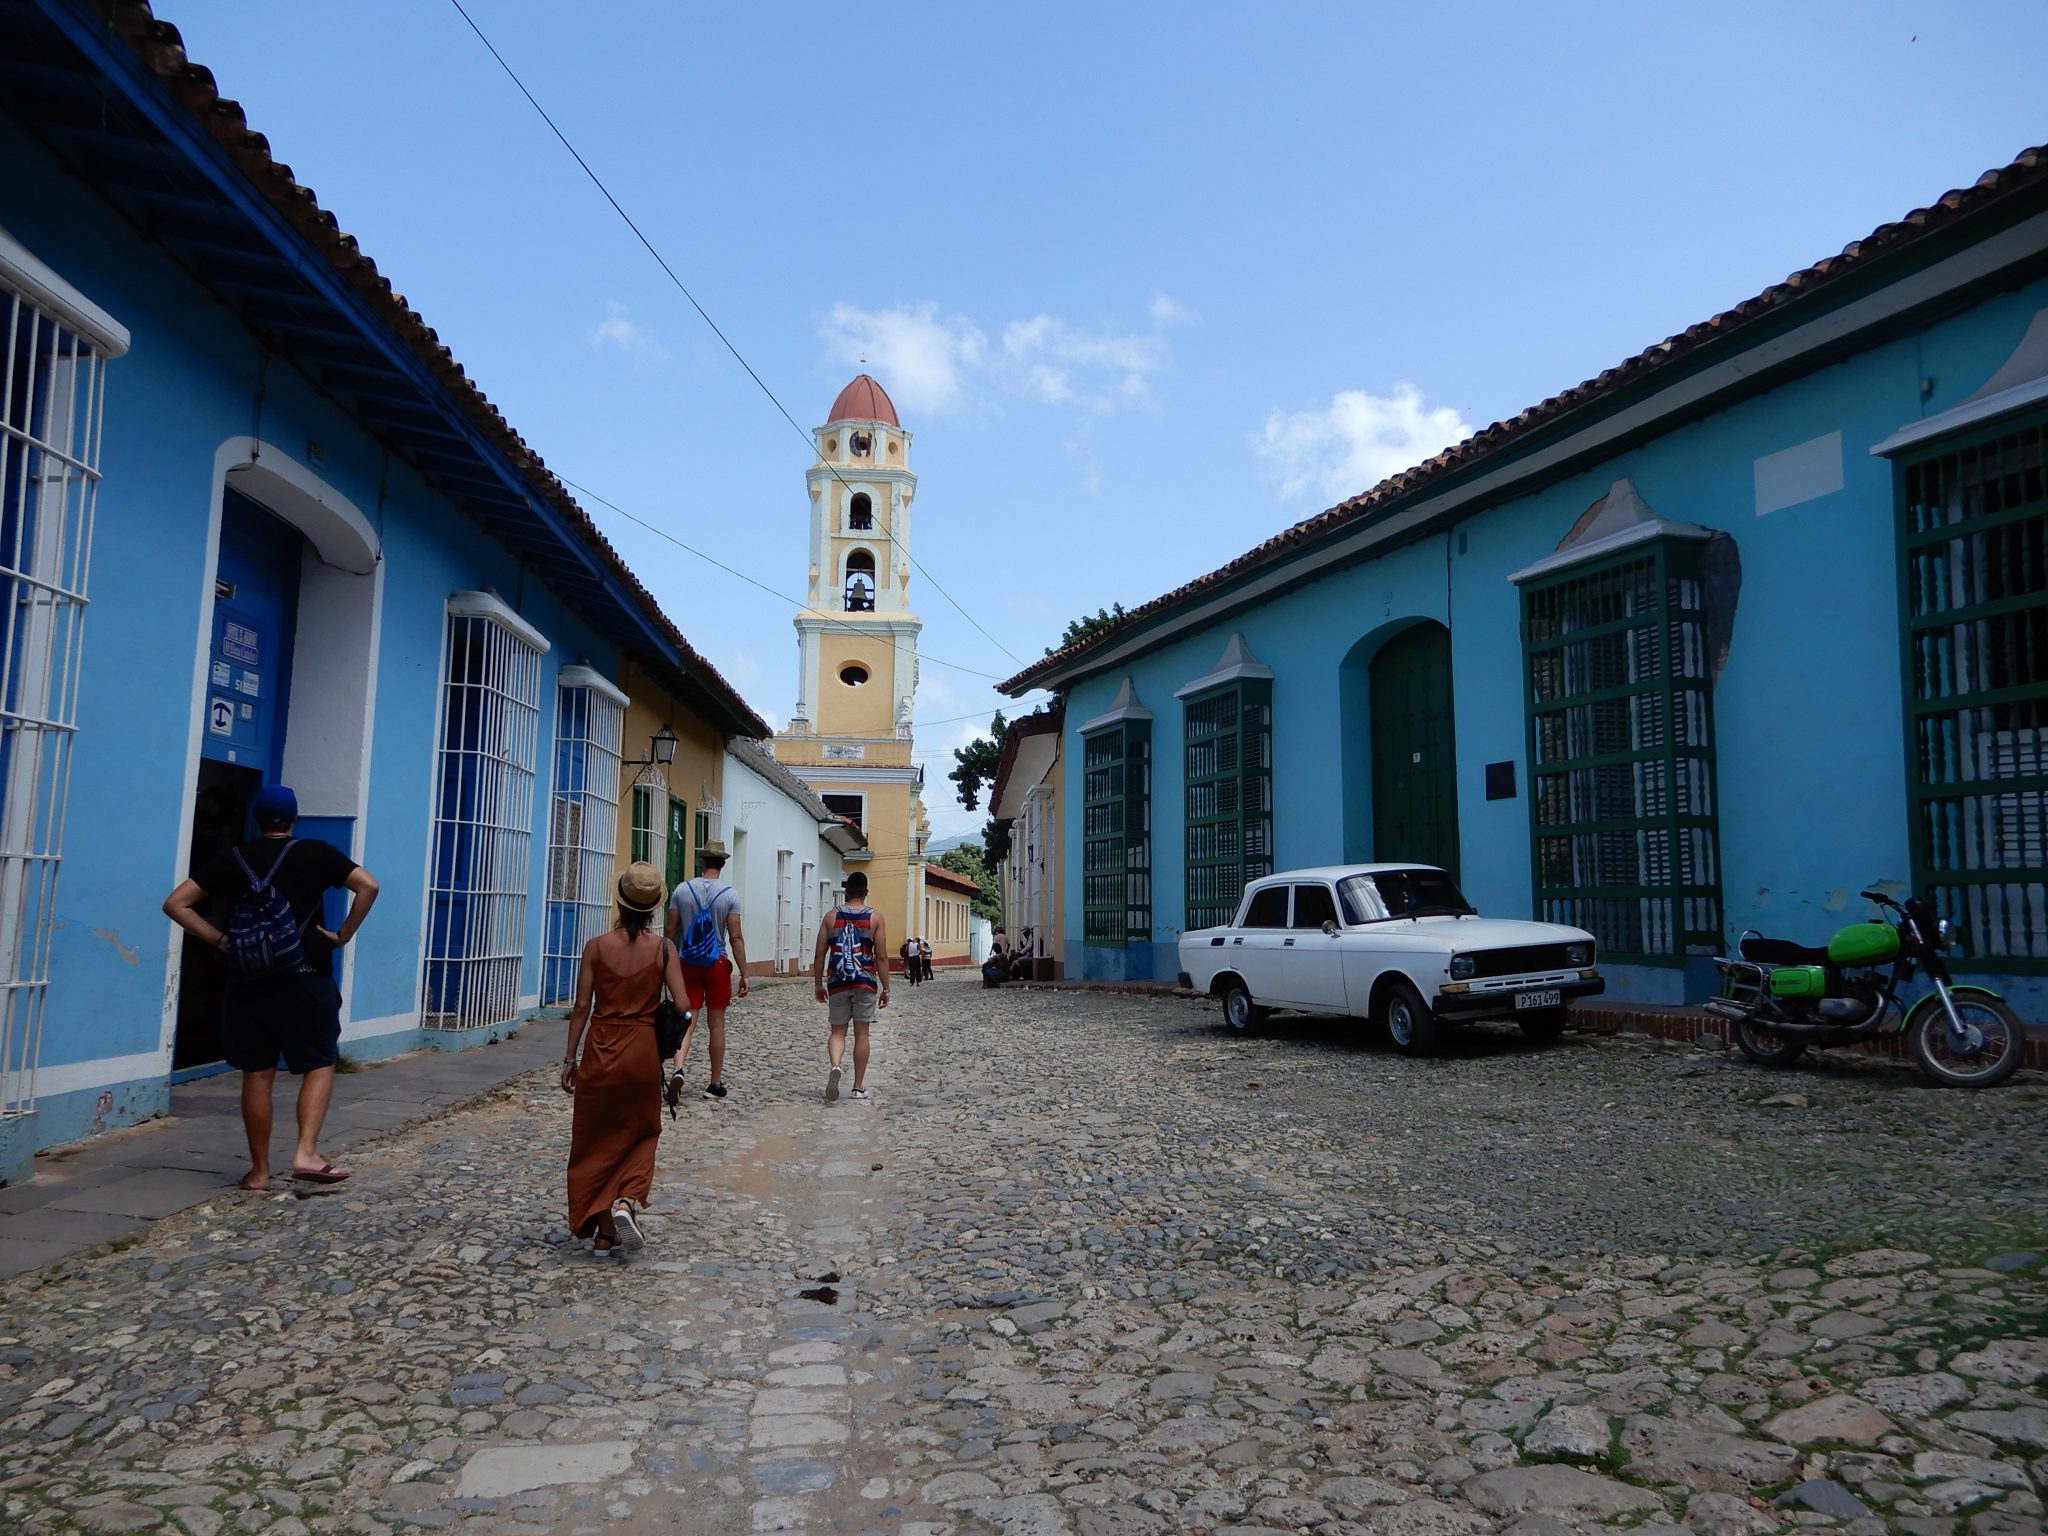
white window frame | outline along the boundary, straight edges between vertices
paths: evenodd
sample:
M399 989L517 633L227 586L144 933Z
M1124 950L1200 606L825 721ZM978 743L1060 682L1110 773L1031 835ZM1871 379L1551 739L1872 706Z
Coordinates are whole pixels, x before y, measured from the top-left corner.
M468 591L449 599L444 632L441 714L437 727L435 801L421 1000L423 1028L452 1031L488 1028L511 1021L520 1013L520 981L525 957L541 703L542 658L550 647L547 639L491 593ZM444 860L466 846L468 857L458 881L443 872ZM472 675L457 676L459 641L462 656L479 647ZM463 771L470 773L465 804Z
M779 846L776 850L775 899L775 931L776 935L775 968L778 973L792 969L795 946L791 920L791 874L794 858L794 849Z
M0 521L0 609L8 618L0 637L0 1119L34 1111L74 737L105 393L105 364L128 351L128 332L0 229L0 508L12 505L16 515Z
M554 780L550 800L550 835L541 994L543 1007L573 1002L581 953L586 943L606 930L612 919L624 719L628 697L595 670L581 665L563 667L558 675Z

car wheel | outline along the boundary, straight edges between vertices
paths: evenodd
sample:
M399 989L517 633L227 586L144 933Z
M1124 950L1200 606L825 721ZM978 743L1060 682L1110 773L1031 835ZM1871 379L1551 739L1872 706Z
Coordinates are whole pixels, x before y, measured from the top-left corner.
M1532 1041L1549 1042L1558 1039L1566 1029L1568 1020L1567 1008L1560 1008L1535 1010L1515 1015L1515 1021L1522 1032Z
M1404 1054L1420 1056L1429 1054L1436 1048L1438 1032L1437 1023L1418 992L1406 981L1395 981L1388 986L1382 998L1379 1021L1394 1049Z
M1234 979L1226 983L1221 993L1225 1023L1232 1033L1240 1036L1248 1034L1262 1024L1270 1011L1254 1004L1248 990L1241 981Z

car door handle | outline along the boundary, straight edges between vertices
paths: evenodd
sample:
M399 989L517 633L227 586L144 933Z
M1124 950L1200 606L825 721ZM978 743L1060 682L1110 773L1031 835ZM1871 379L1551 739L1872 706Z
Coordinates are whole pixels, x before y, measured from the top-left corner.
M1293 937L1289 937L1284 940L1284 947L1293 947L1296 941Z

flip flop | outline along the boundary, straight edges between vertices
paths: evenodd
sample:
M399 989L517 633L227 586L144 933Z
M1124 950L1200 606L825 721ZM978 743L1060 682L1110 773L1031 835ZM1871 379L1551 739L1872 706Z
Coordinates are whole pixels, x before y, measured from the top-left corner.
M335 1169L330 1162L317 1170L303 1170L294 1168L291 1177L296 1181L323 1184L337 1184L346 1180L351 1176L349 1172Z

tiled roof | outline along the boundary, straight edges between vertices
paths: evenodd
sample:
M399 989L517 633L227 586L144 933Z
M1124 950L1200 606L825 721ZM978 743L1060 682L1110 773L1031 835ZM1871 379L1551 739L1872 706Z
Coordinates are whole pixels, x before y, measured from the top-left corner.
M178 104L198 122L259 193L422 362L486 440L511 463L534 492L555 508L633 597L658 631L675 647L686 672L730 711L728 724L751 736L768 737L772 729L701 654L697 653L555 475L512 428L427 325L309 189L297 183L289 166L273 158L267 139L249 127L240 104L219 94L212 71L189 60L177 28L156 18L147 0L91 0L93 7Z
M935 862L926 862L922 868L926 882L950 886L963 893L980 894L983 889L980 883L969 877Z
M1334 532L1359 522L1555 425L1570 414L1672 366L1851 277L2018 192L2048 184L2048 145L2025 150L2010 165L1984 173L1971 187L1949 191L1929 207L1920 208L1741 303L1647 349L1599 375L1474 434L1437 455L1273 536L1225 565L1126 613L1120 620L1031 665L996 686L1014 695L1040 685L1036 680L1066 667L1125 635L1147 619L1212 590L1253 569L1282 562Z
M1052 705L1008 722L995 773L990 781L987 799L991 813L1001 800L1023 741L1038 734L1058 733L1063 729L1064 703L1056 699Z

